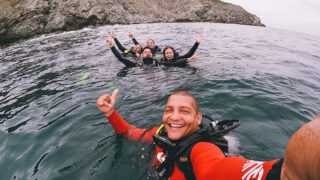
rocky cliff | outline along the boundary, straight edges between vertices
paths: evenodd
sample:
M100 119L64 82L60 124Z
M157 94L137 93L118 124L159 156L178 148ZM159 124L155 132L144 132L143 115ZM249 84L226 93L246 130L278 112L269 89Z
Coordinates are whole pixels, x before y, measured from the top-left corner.
M249 13L242 8L234 5L217 0L1 0L0 5L1 9L0 14L0 46L5 46L18 41L30 38L37 35L54 32L73 30L79 29L91 25L118 24L148 23L161 22L210 22L231 23L262 26L263 25L258 17Z

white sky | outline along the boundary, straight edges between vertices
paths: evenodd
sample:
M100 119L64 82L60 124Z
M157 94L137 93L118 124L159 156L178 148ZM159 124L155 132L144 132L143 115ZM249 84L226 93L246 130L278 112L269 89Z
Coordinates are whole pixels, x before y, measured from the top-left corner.
M236 5L239 5L249 12L256 15L261 19L262 23L269 27L283 29L291 30L320 36L320 0L222 0Z

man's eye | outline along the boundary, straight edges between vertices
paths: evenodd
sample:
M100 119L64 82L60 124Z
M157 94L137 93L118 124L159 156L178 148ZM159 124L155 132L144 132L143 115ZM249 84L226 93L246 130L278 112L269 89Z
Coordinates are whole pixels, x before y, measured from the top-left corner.
M189 113L189 111L187 110L182 110L183 113Z
M173 111L171 109L167 109L166 108L165 113L169 113Z

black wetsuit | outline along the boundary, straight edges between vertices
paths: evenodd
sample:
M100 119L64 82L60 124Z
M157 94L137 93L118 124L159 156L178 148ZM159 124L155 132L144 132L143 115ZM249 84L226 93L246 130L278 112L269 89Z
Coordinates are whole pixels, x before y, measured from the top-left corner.
M127 59L123 58L120 54L116 49L114 46L112 47L111 48L111 49L113 53L118 59L121 62L127 67L129 68L136 67L141 67L142 65L138 63L135 63ZM154 61L157 61L152 58L143 58L142 61L143 59L143 64L153 64Z
M154 48L149 48L151 51L153 55L157 53L161 53L161 48L157 47L159 46L154 46ZM136 46L137 45L139 44L135 38L132 38L132 40Z
M121 45L121 44L116 37L115 39L114 37L114 40L119 49L119 50L123 52L123 56L128 57L137 57L136 53L133 48L127 49Z
M160 58L157 62L158 65L173 66L178 66L182 67L187 65L188 62L187 59L193 56L193 55L197 49L200 43L196 42L195 43L191 49L190 48L189 52L184 55L180 56L178 54L174 54L174 58L170 60L168 60L164 57Z
M178 59L167 61L169 60L157 61L156 60L156 65L159 66L159 65L170 66L183 67L187 66L188 62L186 57L185 59Z

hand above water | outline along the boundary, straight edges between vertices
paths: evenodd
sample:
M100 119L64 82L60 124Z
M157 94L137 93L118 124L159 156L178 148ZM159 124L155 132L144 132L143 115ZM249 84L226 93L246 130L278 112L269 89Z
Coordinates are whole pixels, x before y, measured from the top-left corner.
M196 54L186 60L189 62L194 62L198 59L198 55Z
M113 47L112 40L112 36L113 35L109 34L106 40L106 42L110 48Z
M202 39L202 33L198 33L196 37L196 43L197 41L199 44Z
M116 102L116 98L118 93L118 89L114 90L111 97L109 94L105 94L99 97L96 102L97 104L98 109L103 112L104 112L107 117L108 117L112 114L114 110L114 106Z
M115 33L113 32L110 34L113 39L115 39Z
M135 38L134 37L131 31L128 32L129 38L133 39L131 38Z

